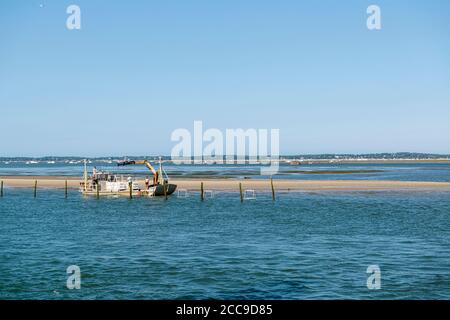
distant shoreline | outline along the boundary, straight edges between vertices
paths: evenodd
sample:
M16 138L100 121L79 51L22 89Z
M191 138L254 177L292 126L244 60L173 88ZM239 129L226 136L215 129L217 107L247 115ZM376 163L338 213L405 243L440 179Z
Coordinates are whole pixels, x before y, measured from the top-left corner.
M403 152L383 152L361 153L311 153L281 154L273 159L279 159L281 164L290 164L294 163L307 164L339 163L348 164L358 164L362 163L373 164L382 163L386 164L419 163L441 163L450 164L450 153L442 153L410 152L407 151ZM19 163L24 162L28 165L41 164L39 163L58 164L63 163L72 165L83 164L85 159L90 163L93 162L100 163L102 162L112 164L125 159L133 160L146 159L152 162L156 162L160 159L165 163L172 163L172 158L170 155L154 154L129 155L125 154L109 154L111 155L94 156L58 155L24 156L0 156L0 164ZM191 161L196 160L205 164L213 164L216 160L204 156L203 158L199 157L190 157ZM214 159L219 160L230 159L229 156L216 155Z
M450 182L399 181L369 180L311 180L277 179L273 180L276 191L355 191L399 191L416 190L439 191L450 191ZM238 192L240 182L244 189L252 189L261 192L271 192L270 181L267 179L224 179L216 178L214 179L171 179L171 183L177 184L179 189L186 189L189 191L200 191L200 182L203 182L205 190L228 191L234 191ZM72 189L78 188L82 178L59 176L1 176L0 180L4 182L4 187L25 188L33 188L36 180L38 181L38 188L61 189L65 187L65 181L68 181L68 187ZM139 185L144 186L144 181L138 180Z
M369 159L365 158L345 159L334 159L296 158L285 158L281 157L278 161L280 164L293 165L326 164L425 164L429 163L450 164L450 158L430 159ZM70 161L70 162L62 160L52 160L41 158L26 158L22 159L0 158L0 165L8 165L14 163L22 163L25 165L30 166L42 164L56 164L83 165L83 160L78 159ZM258 160L250 163L247 159L245 163L228 163L209 160L205 160L200 165L229 164L234 165L262 165ZM115 164L122 159L115 158L111 159L103 158L87 158L90 162L88 163L100 163ZM165 158L162 163L175 165L174 161ZM151 157L142 157L142 159L147 159L151 162L155 163L159 160L156 160ZM187 165L198 165L200 164L194 164L193 162L184 163ZM131 157L128 159L134 159L139 157Z
M423 163L437 163L450 164L450 159L347 159L343 160L317 159L312 159L310 160L307 159L303 160L297 160L300 162L299 165L306 164L366 164L407 164L414 163L418 164ZM284 160L280 160L280 162L284 162L289 164L291 162Z

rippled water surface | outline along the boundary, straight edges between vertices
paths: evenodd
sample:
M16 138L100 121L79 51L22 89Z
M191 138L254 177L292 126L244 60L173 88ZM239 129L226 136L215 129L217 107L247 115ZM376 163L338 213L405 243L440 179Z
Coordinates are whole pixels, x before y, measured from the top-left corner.
M288 193L278 195L277 201L273 202L268 194L258 194L256 199L240 203L238 194L216 194L214 198L201 203L197 194L191 194L188 198L152 199L102 199L84 198L73 191L66 200L63 191L39 190L37 199L33 198L32 190L6 189L4 197L0 199L0 298L85 299L164 299L178 298L259 299L327 299L331 298L404 299L411 298L450 299L450 192L404 192L394 193L370 192L352 193L348 192ZM368 291L366 268L374 263L381 268L382 289ZM81 269L81 290L66 289L66 267L77 264Z

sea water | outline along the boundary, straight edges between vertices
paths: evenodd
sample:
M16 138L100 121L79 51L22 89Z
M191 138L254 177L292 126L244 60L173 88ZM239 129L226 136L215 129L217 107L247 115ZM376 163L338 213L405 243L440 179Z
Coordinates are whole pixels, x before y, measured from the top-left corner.
M312 192L278 193L275 201L267 193L256 193L256 199L240 202L239 193L218 193L202 202L198 193L191 192L188 197L152 198L86 198L71 190L66 200L63 190L39 189L35 199L32 190L7 188L0 202L0 298L5 299L450 299L450 192L442 191L367 192L328 191ZM72 290L67 288L67 267L77 265L81 272L81 288ZM374 264L380 268L380 290L370 290L367 285L367 267Z

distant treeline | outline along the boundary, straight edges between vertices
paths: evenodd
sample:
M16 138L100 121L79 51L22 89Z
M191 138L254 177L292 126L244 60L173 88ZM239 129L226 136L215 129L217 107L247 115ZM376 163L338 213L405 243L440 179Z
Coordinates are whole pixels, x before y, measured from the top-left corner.
M279 158L289 160L293 159L312 159L321 160L344 159L444 159L442 158L450 159L450 154L437 154L423 153L401 152L396 153L380 153L358 154L310 154L288 155L283 155ZM68 160L77 161L81 161L84 159L88 159L92 161L101 160L109 160L113 161L118 160L129 159L134 160L139 159L158 160L160 156L150 156L126 156L90 157L68 156L57 156L35 157L0 157L0 161L70 161ZM171 160L171 156L162 156L162 160Z
M439 154L421 153L401 152L396 153L380 153L358 154L318 154L298 155L282 156L282 158L289 159L299 159L303 158L308 159L315 159L319 160L322 159L326 160L331 159L356 159L360 158L365 159L435 159L450 158L450 154Z

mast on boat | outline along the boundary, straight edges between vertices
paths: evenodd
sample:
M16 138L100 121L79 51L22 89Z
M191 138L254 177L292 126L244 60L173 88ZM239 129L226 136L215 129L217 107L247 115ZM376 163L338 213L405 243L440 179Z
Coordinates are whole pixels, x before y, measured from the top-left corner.
M160 155L159 160L159 177L158 182L161 184L165 183L164 182L164 178L162 168L162 158ZM161 180L162 178L162 182Z
M87 165L87 161L88 160L84 159L84 189L85 193L87 190L88 180Z

